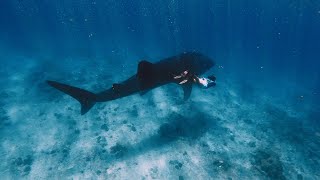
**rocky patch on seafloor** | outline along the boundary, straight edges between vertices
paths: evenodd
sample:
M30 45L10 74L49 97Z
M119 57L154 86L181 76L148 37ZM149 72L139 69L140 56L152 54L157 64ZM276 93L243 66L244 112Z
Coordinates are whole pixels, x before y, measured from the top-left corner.
M274 152L270 150L260 149L258 149L253 155L253 159L251 163L255 169L256 170L261 174L267 177L267 178L274 179L282 180L286 179L284 175L283 174L283 165L280 159L279 155Z
M34 160L33 156L29 155L25 156L27 157L19 157L13 160L11 164L11 171L15 174L17 174L21 176L25 176L29 174L31 170L31 166L32 166Z
M127 147L118 143L119 144L115 144L117 145L111 147L110 150L110 154L114 155L116 158L120 158L122 157L127 153L128 149Z
M175 169L180 170L182 168L183 164L184 163L182 163L177 160L171 160L170 159L169 164L175 168Z
M209 150L211 151L205 151L205 152L204 156L206 160L207 172L211 174L217 174L229 172L232 168L233 166L229 158L229 157L228 153L222 152L217 152L213 151Z

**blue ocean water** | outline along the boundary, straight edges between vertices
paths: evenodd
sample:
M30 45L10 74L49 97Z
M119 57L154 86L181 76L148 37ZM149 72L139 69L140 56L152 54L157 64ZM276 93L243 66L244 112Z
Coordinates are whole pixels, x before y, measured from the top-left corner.
M165 0L161 1L139 0L134 1L124 0L1 0L0 5L0 127L0 179L300 179L320 179L320 173L320 19L320 0L242 0L238 1L226 0ZM183 92L179 86L171 84L157 88L142 96L136 95L95 105L86 115L80 116L80 104L70 97L50 87L45 81L50 79L97 92L104 90L136 73L139 60L154 62L184 52L200 52L214 59L217 64L206 75L215 74L218 86L208 89L194 88L188 101L182 102Z

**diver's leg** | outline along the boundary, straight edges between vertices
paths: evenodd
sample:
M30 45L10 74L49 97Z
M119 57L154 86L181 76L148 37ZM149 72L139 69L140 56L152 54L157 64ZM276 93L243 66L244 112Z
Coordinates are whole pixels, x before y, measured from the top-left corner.
M210 79L212 81L216 81L216 77L213 75L211 75L207 78Z
M214 82L210 82L209 84L208 82L207 88L214 87L212 86L216 86L216 83Z

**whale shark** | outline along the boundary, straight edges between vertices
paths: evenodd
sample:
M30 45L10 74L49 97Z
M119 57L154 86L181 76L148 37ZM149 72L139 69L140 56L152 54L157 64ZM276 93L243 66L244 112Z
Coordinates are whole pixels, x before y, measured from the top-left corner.
M96 103L110 101L138 93L142 95L155 88L171 83L175 83L182 87L184 92L184 100L187 100L191 96L192 87L194 82L179 84L173 77L187 70L188 72L198 76L203 74L214 66L215 62L209 57L197 52L186 52L178 55L166 58L154 63L142 59L138 64L137 73L133 75L123 82L113 84L112 87L101 92L95 93L76 87L54 81L47 80L47 83L51 86L69 95L81 103L81 115L86 114Z

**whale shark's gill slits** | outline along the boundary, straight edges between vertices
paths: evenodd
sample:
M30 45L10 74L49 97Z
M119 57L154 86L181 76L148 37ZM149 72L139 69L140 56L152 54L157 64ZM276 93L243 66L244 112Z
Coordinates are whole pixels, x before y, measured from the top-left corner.
M121 87L121 84L115 83L112 85L112 89L117 92L119 92Z
M69 95L79 101L81 105L81 115L83 115L89 111L94 105L96 102L96 95L93 93L82 89L64 84L58 82L52 81L47 81L48 84L53 87Z

